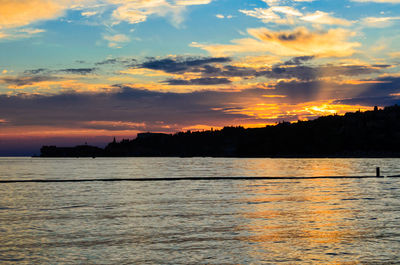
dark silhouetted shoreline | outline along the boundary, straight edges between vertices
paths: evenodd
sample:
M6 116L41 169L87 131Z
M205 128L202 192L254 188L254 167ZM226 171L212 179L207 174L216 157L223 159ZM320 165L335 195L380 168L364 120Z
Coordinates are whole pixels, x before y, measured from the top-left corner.
M341 158L400 157L400 107L396 105L377 110L362 112L347 113L343 116L339 115L324 116L310 121L300 121L293 123L283 122L273 126L268 126L261 128L225 127L221 130L196 131L179 132L174 134L152 133L139 133L136 139L130 140L114 141L108 144L104 149L87 145L72 147L42 146L41 151L41 157L258 157L303 158L318 158L322 157Z

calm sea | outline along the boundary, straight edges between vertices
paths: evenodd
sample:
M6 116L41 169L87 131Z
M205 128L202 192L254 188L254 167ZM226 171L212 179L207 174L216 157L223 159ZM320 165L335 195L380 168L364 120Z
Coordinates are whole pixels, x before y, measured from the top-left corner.
M373 178L368 179L246 180L136 182L12 183L0 183L0 264L278 264L400 264L400 178ZM76 179L172 177L261 176L339 176L374 175L376 166L381 167L382 175L400 175L400 159L250 159L198 158L106 158L84 159L0 158L0 179Z

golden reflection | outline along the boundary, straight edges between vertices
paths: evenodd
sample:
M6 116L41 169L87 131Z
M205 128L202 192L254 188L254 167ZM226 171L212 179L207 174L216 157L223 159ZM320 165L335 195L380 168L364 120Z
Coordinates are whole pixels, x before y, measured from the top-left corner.
M246 204L243 215L248 222L241 228L250 231L249 235L239 238L243 241L249 242L254 246L252 255L258 256L269 255L276 253L286 253L288 260L313 260L324 263L335 264L357 264L357 261L347 262L340 260L340 255L334 254L343 251L349 252L348 245L353 244L361 237L364 231L357 230L357 214L360 208L356 200L348 200L348 194L343 191L343 180L333 179L314 179L310 180L265 181L243 187L245 196L243 200ZM325 175L335 171L326 165L315 165L311 175ZM340 248L347 245L345 249Z

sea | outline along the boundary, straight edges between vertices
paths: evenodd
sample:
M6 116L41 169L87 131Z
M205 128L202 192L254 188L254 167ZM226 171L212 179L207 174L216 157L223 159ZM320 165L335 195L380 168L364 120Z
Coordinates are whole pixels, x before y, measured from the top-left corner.
M152 181L34 182L0 183L0 264L400 264L400 178L373 178L257 179ZM0 180L65 180L125 178L251 177L375 176L376 167L380 167L382 176L400 175L400 159L304 159L194 158L57 158L1 157L0 162Z

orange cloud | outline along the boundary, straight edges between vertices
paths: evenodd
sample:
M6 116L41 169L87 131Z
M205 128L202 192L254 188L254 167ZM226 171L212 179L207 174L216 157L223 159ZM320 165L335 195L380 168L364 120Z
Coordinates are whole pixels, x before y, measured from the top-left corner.
M400 52L393 52L389 53L389 56L395 58L400 58Z
M38 82L34 82L26 84L20 85L11 84L7 86L9 89L18 90L30 90L41 93L45 92L45 91L53 93L57 91L70 91L72 90L78 92L89 92L108 91L113 88L108 84L102 83L90 83L70 79L72 80L51 80Z
M0 28L12 28L16 27L25 26L32 23L40 20L44 20L53 19L59 17L63 12L66 6L62 4L65 1L43 0L20 0L16 1L4 0L0 0Z
M350 42L348 39L356 35L355 33L345 29L331 29L327 31L310 31L302 26L291 31L272 31L266 28L256 28L248 29L248 33L252 38L246 38L233 40L231 44L214 44L208 45L206 44L192 43L191 46L200 48L209 52L215 56L231 55L238 53L268 53L280 56L303 56L310 55L322 57L343 57L350 56L355 53L355 48L360 46L361 44L357 42Z
M104 35L103 38L109 42L108 46L112 48L121 48L120 43L125 43L130 41L130 39L127 35L123 34L117 34L115 35Z
M155 15L163 17L168 17L174 25L179 25L183 20L183 13L186 9L186 6L208 4L213 0L179 0L172 2L165 0L0 0L0 38L7 38L15 36L15 32L8 32L8 29L13 29L23 27L40 21L56 19L64 14L68 10L82 10L81 15L86 17L93 16L99 13L98 8L104 6L110 6L113 10L111 17L112 21L104 23L107 24L118 24L123 21L133 24L139 23L145 21L148 16ZM110 42L112 47L116 47L118 42Z
M362 111L371 110L371 107L356 105L346 105L332 104L334 100L323 100L321 101L313 101L297 104L291 104L281 103L277 104L273 103L264 103L252 104L248 103L243 106L243 108L226 110L227 113L236 114L243 114L256 119L262 119L271 120L270 124L274 124L276 119L289 121L292 120L305 120L312 119L318 116L323 116L336 114L344 114L347 112L352 112L360 110ZM251 127L244 123L244 127Z
M118 128L121 127L125 127L130 129L144 127L147 125L143 122L139 123L135 122L115 121L88 121L90 122L85 122L85 124L95 126L106 126Z
M136 130L115 130L93 129L72 128L49 126L11 126L5 128L0 132L0 136L6 138L23 138L25 137L30 138L34 137L36 138L59 137L87 137L111 135L118 136L128 137L132 138L140 131Z

